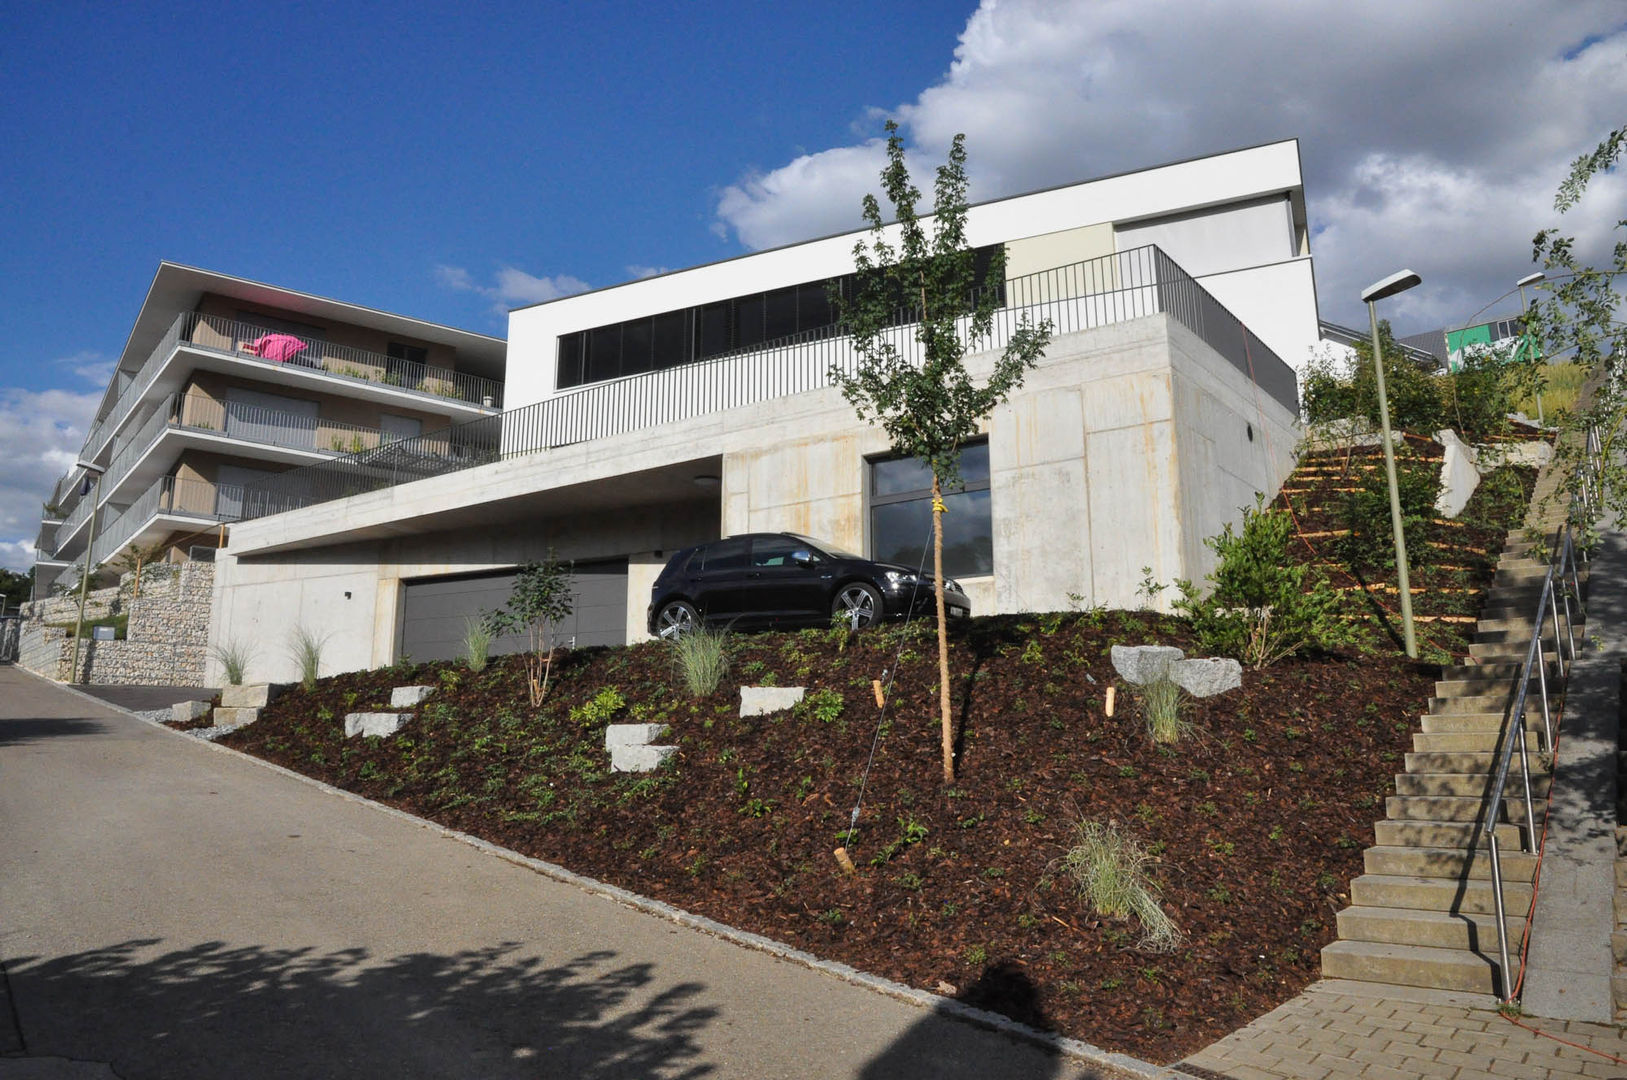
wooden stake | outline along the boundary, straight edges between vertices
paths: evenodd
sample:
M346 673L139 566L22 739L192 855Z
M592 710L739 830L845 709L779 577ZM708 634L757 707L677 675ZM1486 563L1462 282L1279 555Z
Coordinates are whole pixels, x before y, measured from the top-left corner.
M877 679L872 681L872 685L873 691L878 708L884 708L886 702L884 689L881 680Z
M1114 714L1116 690L1116 686L1110 685L1106 690L1104 711L1106 716L1111 718Z
M849 856L845 847L837 847L833 853L835 858L842 870L849 876L856 876L856 867Z

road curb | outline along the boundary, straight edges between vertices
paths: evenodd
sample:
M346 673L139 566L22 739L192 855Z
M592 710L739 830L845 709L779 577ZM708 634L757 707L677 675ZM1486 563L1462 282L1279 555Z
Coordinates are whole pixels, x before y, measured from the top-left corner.
M455 829L451 829L235 749L192 736L19 666L16 670L191 744L247 762L375 811L463 843L496 858L633 909L919 1007L1052 1052L1060 1056L1154 1080L1185 1080L1170 1069L1098 1047L1080 1040L1047 1033L989 1011L820 958L758 934L745 931L500 846Z

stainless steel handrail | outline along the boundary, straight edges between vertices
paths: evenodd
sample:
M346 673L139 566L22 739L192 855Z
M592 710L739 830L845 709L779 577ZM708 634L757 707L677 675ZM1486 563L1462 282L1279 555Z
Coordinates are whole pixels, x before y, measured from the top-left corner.
M1537 680L1542 712L1543 748L1556 768L1553 704L1548 685L1548 664L1543 655L1543 636L1551 620L1557 678L1564 687L1577 654L1575 621L1586 612L1582 604L1574 523L1566 522L1556 533L1531 629L1531 637L1526 656L1511 692L1512 699L1502 725L1502 748L1492 786L1489 790L1481 826L1488 840L1494 910L1497 926L1502 999L1510 1002L1514 996L1504 898L1501 853L1497 830L1514 751L1518 747L1524 800L1525 831L1520 850L1535 851L1537 838L1526 727L1526 713L1533 671ZM1600 442L1595 428L1588 428L1581 469L1580 505L1572 508L1585 512L1593 503L1599 467L1598 456Z

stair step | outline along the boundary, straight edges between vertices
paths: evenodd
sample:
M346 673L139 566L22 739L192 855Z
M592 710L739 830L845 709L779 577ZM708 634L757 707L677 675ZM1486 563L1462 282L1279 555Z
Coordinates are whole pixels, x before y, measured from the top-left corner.
M1430 702L1430 712L1438 715L1499 712L1507 705L1509 692L1505 686L1500 692L1485 694L1469 694L1453 697L1431 697Z
M1386 799L1387 816L1393 820L1414 820L1470 822L1483 819L1483 799L1476 797L1429 796L1391 796ZM1519 821L1524 819L1525 805L1523 800L1506 793L1498 820Z
M1472 657L1504 661L1515 660L1523 663L1529 644L1529 639L1524 643L1501 642L1472 642L1469 647L1469 653ZM1551 664L1557 662L1557 655L1553 649L1545 647L1543 651L1543 659Z
M1490 849L1474 849L1472 853L1465 848L1425 848L1405 846L1373 846L1364 851L1364 868L1367 874L1451 879L1455 881L1467 877L1472 880L1489 880L1491 876ZM1499 853L1504 881L1531 882L1534 878L1538 861L1536 855L1502 848Z
M1453 797L1484 798L1493 780L1489 773L1463 774L1449 774L1435 773L1419 774L1403 773L1395 777L1396 795L1412 797ZM1550 774L1533 772L1531 783L1533 796L1539 799L1546 796L1551 780ZM1511 766L1511 772L1507 783L1510 789L1523 796L1523 782L1519 774L1519 764L1516 756ZM1440 846L1462 846L1455 843Z
M1442 847L1467 848L1472 841L1481 848L1489 845L1489 839L1480 833L1480 824L1472 822L1457 823L1395 820L1381 820L1374 824L1376 843L1387 846ZM1503 823L1496 826L1500 847L1504 850L1519 850L1523 829L1517 824Z
M1481 644L1508 644L1528 647L1531 640L1531 628L1527 622L1518 629L1500 630L1475 630L1474 643ZM1551 644L1555 639L1555 632L1551 621L1545 620L1541 637L1545 646ZM1567 632L1562 624L1559 638L1566 643L1568 649L1571 636L1580 636L1580 627L1573 633Z
M1337 941L1325 947L1321 953L1323 977L1461 992L1488 994L1497 993L1498 984L1493 963L1475 953L1464 950L1388 944L1360 941Z
M1473 880L1467 882L1444 878L1363 874L1351 881L1350 903L1359 906L1431 910L1453 913L1494 914L1493 892L1489 882ZM1523 919L1530 910L1533 890L1529 883L1505 880L1502 890L1506 917Z
M1495 915L1450 914L1445 912L1408 909L1353 907L1338 912L1337 919L1339 937L1344 940L1473 951L1489 957L1496 957L1499 948ZM1505 917L1504 924L1512 954L1518 948L1523 931L1523 920Z
M1501 731L1461 731L1457 732L1425 732L1413 734L1414 751L1426 753L1432 752L1483 751L1491 752L1500 749ZM1535 752L1539 750L1539 740L1536 731L1526 730L1525 737L1528 751Z
M1412 774L1457 773L1487 776L1497 767L1498 758L1489 752L1457 752L1413 752L1404 755L1406 773ZM1545 761L1532 760L1533 774L1546 774L1549 770ZM1514 768L1518 768L1516 755Z
M1511 675L1506 677L1489 676L1474 678L1459 678L1440 680L1435 683L1435 698L1443 700L1465 697L1487 697L1499 695L1506 696L1516 677Z
M1421 718L1421 730L1425 733L1484 731L1500 732L1504 725L1505 717L1502 712L1480 712L1474 713L1424 714Z

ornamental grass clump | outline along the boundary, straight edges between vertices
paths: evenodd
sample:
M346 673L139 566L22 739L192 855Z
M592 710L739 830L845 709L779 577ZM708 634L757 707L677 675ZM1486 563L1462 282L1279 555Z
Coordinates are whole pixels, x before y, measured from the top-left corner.
M209 651L211 656L222 665L227 685L242 685L251 656L249 647L235 638L229 638L225 642L212 646Z
M699 626L670 640L673 662L688 692L694 697L707 697L715 691L729 668L728 635L724 630Z
M490 647L495 635L488 619L470 617L465 620L466 624L463 639L463 656L465 664L471 672L478 673L484 670L489 661Z
M1178 946L1183 935L1159 903L1157 888L1146 868L1155 860L1137 840L1110 822L1081 821L1075 826L1074 844L1060 860L1061 868L1078 888L1081 896L1094 911L1108 918L1135 918L1144 930L1138 948L1154 952L1169 952Z
M303 626L296 626L289 636L289 652L300 674L300 685L308 692L313 690L320 671L322 656L327 639L327 635L319 636Z
M1182 689L1166 676L1139 687L1141 711L1151 737L1156 744L1173 744L1192 732L1192 724L1180 716Z

